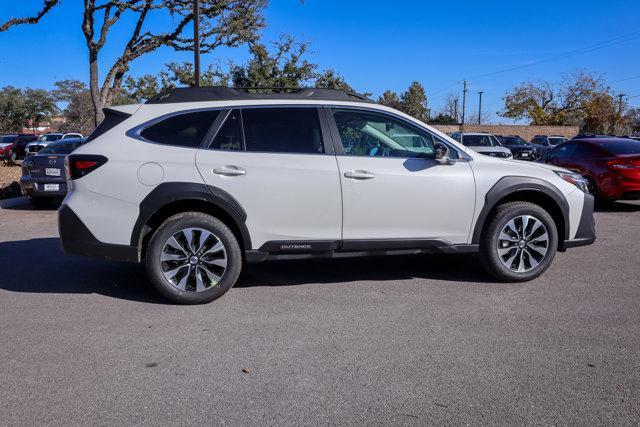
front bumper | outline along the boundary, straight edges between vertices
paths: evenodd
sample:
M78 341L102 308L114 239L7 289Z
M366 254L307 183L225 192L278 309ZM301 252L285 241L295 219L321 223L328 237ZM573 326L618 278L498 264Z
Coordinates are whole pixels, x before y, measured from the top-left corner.
M565 240L562 249L570 248L589 245L594 243L596 239L595 224L595 220L593 215L594 209L594 196L585 193L583 207L577 231L575 237L569 240Z
M140 255L137 247L104 243L97 240L71 208L64 203L58 211L58 224L61 246L64 252L67 254L87 256L93 256L116 260L136 262L140 262Z

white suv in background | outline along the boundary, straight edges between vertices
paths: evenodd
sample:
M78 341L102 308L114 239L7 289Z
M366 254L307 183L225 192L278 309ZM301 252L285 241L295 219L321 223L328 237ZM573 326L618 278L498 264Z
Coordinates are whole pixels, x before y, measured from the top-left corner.
M228 88L182 89L166 92L141 105L119 106L105 110L106 118L83 145L67 158L69 191L58 213L62 248L68 253L144 262L151 282L160 293L176 303L200 303L215 300L235 284L244 263L271 259L436 252L445 253L479 252L484 267L500 281L527 281L546 271L557 251L594 242L593 197L586 193L586 183L580 176L560 168L482 156L414 118L355 94L325 89L303 89L287 94L255 94Z
M489 133L471 132L454 132L450 136L460 143L470 148L478 153L498 158L509 159L513 157L511 150L505 147L503 147L495 136Z

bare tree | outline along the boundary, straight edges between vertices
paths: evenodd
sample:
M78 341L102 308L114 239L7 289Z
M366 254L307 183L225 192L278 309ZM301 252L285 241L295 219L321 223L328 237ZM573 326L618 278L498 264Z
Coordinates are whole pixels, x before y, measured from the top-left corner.
M113 102L113 98L119 91L126 73L132 61L163 46L180 51L193 49L193 39L191 34L187 34L187 27L193 20L193 0L85 0L82 16L82 27L88 50L90 79L89 86L94 112L95 124L99 123L103 117L102 109ZM200 26L201 52L205 53L210 52L221 46L237 46L242 43L257 41L258 30L264 27L263 12L268 0L200 0L201 5L200 10L202 21ZM133 15L135 23L131 29L129 37L121 48L121 52L112 64L106 68L105 76L100 80L99 55L106 43L111 29L125 14ZM53 8L59 4L61 0L45 0L43 8L32 18L15 18L0 26L3 31L15 25L36 23ZM169 31L157 32L145 28L152 14L170 14L173 24Z

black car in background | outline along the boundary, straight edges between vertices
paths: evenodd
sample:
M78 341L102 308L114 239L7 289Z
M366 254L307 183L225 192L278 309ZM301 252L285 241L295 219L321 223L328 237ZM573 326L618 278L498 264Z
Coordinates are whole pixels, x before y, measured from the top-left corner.
M546 158L548 152L556 146L565 142L568 141L568 138L558 135L546 136L548 135L537 135L531 140L530 144L536 148L538 152L538 156L543 162Z
M66 156L85 142L86 138L73 138L54 142L43 148L36 154L26 156L22 164L22 175L20 179L20 186L23 193L28 196L31 203L36 207L44 207L49 205L57 199L61 199L67 192L66 176L64 164Z
M509 149L513 154L513 159L524 160L535 160L538 156L538 150L533 146L527 142L527 141L516 135L509 135L505 136L502 136L501 145Z

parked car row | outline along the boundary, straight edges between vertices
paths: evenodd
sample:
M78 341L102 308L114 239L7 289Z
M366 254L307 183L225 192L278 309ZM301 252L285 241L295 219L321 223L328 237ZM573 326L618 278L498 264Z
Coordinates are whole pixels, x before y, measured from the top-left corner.
M635 200L640 199L640 141L632 138L589 136L570 140L563 143L550 150L545 161L547 163L565 168L581 175L587 180L589 192L602 202L614 200Z
M38 136L34 134L10 134L0 135L0 160L10 159L15 160L20 159L30 154L34 154L52 142L63 139L78 138L83 138L83 135L79 133L49 133Z

